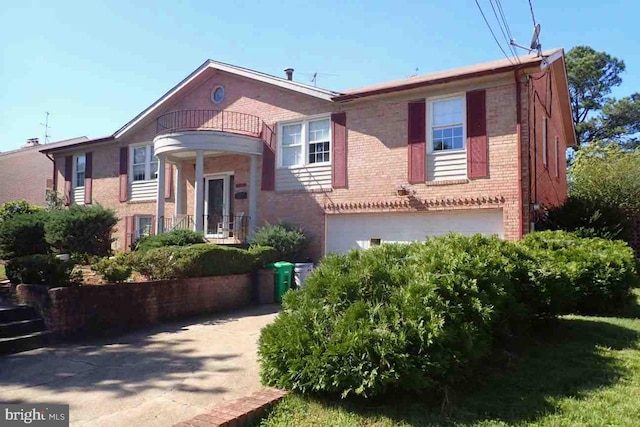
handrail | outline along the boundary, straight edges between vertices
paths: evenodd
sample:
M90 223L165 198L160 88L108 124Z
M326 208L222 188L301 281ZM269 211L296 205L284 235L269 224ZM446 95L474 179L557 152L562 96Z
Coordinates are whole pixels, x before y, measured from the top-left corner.
M257 116L249 114L225 110L176 110L160 115L156 120L156 135L158 135L180 131L197 130L210 130L227 131L259 137L262 133L263 121Z

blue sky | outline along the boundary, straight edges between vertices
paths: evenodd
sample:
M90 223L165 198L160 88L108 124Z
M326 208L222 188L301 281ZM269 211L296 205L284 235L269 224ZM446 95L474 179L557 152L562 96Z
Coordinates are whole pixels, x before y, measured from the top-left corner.
M361 1L212 1L50 1L21 0L3 5L0 15L0 151L16 148L31 136L43 139L45 111L49 111L52 141L83 135L94 137L111 134L206 60L210 58L278 75L288 66L295 68L295 79L308 83L314 70L320 72L318 86L340 90L403 77L419 72L424 73L482 62L503 57L485 25L474 0L384 1L375 0ZM619 97L640 89L640 33L635 27L640 9L634 1L556 0L532 0L536 17L542 26L541 40L543 48L564 47L587 44L623 59L627 65L623 86L615 92ZM501 0L511 30L516 40L526 45L531 37L532 23L527 0ZM488 0L479 0L497 35L501 37Z

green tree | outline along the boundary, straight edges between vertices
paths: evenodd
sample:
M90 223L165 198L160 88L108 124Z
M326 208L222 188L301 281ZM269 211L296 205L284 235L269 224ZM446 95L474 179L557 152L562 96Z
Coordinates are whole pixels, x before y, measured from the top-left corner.
M625 70L625 62L604 52L599 52L588 46L576 46L569 51L566 56L567 73L573 112L573 118L578 142L581 146L594 141L614 141L624 146L634 146L638 145L638 139L634 134L640 132L640 94L636 93L618 100L611 96L612 89L622 83L621 75Z
M588 144L578 151L569 172L569 193L573 197L596 203L602 206L611 206L623 208L640 208L640 161L640 150L625 150L615 143L596 143Z

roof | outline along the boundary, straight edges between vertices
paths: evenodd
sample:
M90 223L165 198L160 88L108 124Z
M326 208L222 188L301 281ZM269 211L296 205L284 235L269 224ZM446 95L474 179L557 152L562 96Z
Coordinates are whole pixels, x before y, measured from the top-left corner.
M445 83L456 80L511 71L518 69L541 65L543 58L554 57L562 53L562 49L551 49L553 50L544 51L541 58L534 54L519 56L515 62L512 58L498 60L459 68L436 72L418 76L414 76L402 79L363 87L344 91L344 93L333 98L334 101L344 101L376 95L407 90L432 85Z
M113 136L107 136L98 138L94 138L90 139L85 136L76 138L36 146L41 153L48 153L54 151L70 148L77 146L100 142L104 142L113 139Z
M42 152L44 147L56 147L65 144L75 144L84 142L89 139L85 136L68 139L54 142L46 144L38 144L30 146L4 152L0 152L0 156L4 156L25 154L32 151L38 151Z

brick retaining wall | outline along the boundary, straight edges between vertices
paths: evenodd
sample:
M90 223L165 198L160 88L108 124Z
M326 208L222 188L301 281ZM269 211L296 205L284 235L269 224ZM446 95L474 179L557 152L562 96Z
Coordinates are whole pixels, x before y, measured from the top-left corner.
M247 306L252 303L254 292L251 273L236 275L178 279L161 281L102 285L78 286L48 289L40 285L17 285L17 303L34 306L42 315L49 330L59 335L92 334L115 330L127 330L146 325L199 314L231 310Z

